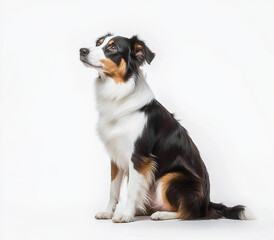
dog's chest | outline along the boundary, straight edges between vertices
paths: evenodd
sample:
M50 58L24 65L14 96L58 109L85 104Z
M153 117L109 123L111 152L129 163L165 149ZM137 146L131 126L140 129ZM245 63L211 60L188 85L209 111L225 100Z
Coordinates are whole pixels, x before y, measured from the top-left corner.
M124 169L127 173L129 161L131 161L131 157L134 150L134 144L140 135L141 136L143 130L146 123L147 119L144 113L140 112L133 112L135 113L128 114L118 119L112 119L105 116L100 116L98 124L98 131L101 138L104 143L107 150L110 156L112 161L115 161L118 166Z

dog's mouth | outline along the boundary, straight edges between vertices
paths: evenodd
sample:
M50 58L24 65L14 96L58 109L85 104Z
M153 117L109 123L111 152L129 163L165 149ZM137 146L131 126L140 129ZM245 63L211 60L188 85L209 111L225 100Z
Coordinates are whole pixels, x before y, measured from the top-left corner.
M80 56L80 60L86 65L90 66L94 68L102 68L102 66L97 66L90 63L82 56Z

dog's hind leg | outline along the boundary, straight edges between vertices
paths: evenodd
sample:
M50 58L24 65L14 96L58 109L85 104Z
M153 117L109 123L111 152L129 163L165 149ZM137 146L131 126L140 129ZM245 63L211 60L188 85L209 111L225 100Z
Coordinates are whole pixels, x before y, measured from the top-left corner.
M200 179L192 178L188 176L182 172L169 172L159 179L158 184L157 190L158 194L159 212L152 213L151 219L156 220L165 220L178 218L184 220L198 219L203 216L202 211L204 202L202 185Z

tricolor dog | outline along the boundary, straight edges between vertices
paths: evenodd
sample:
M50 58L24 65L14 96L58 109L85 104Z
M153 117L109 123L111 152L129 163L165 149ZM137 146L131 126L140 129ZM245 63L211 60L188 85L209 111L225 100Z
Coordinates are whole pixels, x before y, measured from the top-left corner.
M229 208L222 204L217 204L210 201L210 184L207 170L197 148L186 131L168 110L163 107L155 98L152 91L148 85L140 67L145 63L151 63L155 55L137 36L129 38L108 34L98 39L94 47L80 49L80 60L88 67L95 68L99 72L96 81L96 96L99 115L98 130L99 135L105 146L110 158L111 168L111 176L110 197L108 205L105 211L96 213L96 219L111 219L114 223L134 221L134 216L142 214L150 215L151 219L156 220L181 219L185 220L226 218L233 219L248 219L245 207L240 205ZM121 214L115 213L116 206L119 200L121 183L125 176L128 178L127 205Z

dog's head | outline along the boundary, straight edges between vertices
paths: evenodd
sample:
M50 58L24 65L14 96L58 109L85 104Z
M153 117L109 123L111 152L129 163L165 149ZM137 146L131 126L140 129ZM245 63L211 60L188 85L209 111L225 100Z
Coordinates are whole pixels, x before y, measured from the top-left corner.
M130 77L134 75L138 75L140 71L140 68L146 61L149 65L153 59L155 55L146 45L143 41L139 40L137 36L133 36L131 39L119 36L114 36L110 34L105 35L97 39L95 46L90 48L80 48L80 59L86 66L91 67L97 69L101 76L111 77L116 83L126 82Z

